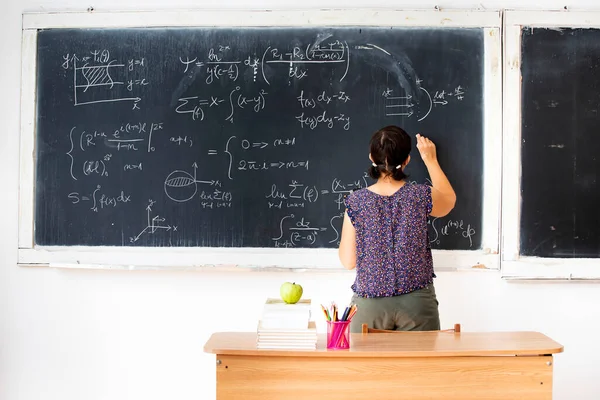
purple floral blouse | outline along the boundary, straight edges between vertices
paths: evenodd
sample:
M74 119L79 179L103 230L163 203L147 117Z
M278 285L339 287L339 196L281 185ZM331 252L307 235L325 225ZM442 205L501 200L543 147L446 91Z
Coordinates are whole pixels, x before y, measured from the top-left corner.
M356 231L356 249L357 253L356 276L352 289L359 297L386 297L404 294L423 288L432 283L435 277L429 240L427 218L432 209L431 189L428 185L414 184L406 184L390 196L379 195L365 188L356 191L348 195L345 200L346 210Z

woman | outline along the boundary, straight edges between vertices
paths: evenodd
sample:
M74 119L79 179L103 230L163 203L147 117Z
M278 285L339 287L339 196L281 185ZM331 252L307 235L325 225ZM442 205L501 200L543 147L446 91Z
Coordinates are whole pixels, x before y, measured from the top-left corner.
M357 305L357 312L351 321L351 332L360 332L362 323L367 323L370 328L397 330L439 330L440 326L437 301L433 284L434 272L428 234L427 219L429 215L436 217L445 216L453 209L456 199L455 193L437 160L435 144L427 138L417 134L417 148L428 171L432 185L407 184L404 169L410 160L411 138L402 128L390 126L378 130L371 138L369 157L372 163L368 174L378 182L368 187L352 193L345 198L346 210L339 249L339 258L346 269L356 269L356 276L352 289L354 293L351 302Z

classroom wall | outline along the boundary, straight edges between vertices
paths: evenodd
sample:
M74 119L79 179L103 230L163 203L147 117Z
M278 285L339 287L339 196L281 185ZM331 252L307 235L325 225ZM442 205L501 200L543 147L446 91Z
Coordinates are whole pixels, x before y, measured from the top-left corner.
M209 400L215 398L215 356L203 354L203 345L212 332L226 330L254 330L264 298L277 295L279 286L285 280L295 280L305 287L305 295L317 303L335 300L344 303L349 300L352 273L273 273L157 272L71 270L16 267L17 231L21 13L25 11L80 10L92 5L97 10L202 7L204 2L195 0L100 0L84 2L73 0L4 0L0 9L0 139L0 208L3 212L0 233L0 400L49 400L192 399ZM564 345L567 351L555 358L555 400L600 399L600 341L597 333L600 328L600 286L593 283L510 283L500 279L498 271L442 272L436 281L443 327L460 321L468 331L515 330L534 330L543 332ZM220 0L220 6L233 8L366 7L412 8L438 5L442 8L542 8L594 8L596 0L535 2L530 0L492 1L447 0L443 1L304 0L300 3L281 0L258 0L249 4L243 0ZM321 332L324 323L317 317Z

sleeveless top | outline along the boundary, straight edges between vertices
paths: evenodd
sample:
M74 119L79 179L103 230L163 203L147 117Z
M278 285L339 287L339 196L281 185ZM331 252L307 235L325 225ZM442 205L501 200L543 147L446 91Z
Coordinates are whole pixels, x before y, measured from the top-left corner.
M411 292L423 288L432 283L434 277L433 264L428 231L428 217L432 209L431 186L407 183L390 196L379 195L365 188L349 194L344 200L347 212L356 232L356 276L352 289L358 296L371 298L395 296Z

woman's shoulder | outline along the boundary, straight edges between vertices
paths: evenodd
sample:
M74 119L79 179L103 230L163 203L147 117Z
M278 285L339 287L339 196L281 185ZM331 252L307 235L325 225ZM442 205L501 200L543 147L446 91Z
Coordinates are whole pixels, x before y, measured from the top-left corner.
M427 214L431 214L432 205L431 186L424 184L419 184L416 183L408 185L404 198L407 203L412 204L421 208L422 206L426 210Z
M413 198L419 199L426 198L431 196L431 186L426 184L412 183L406 183L403 188L403 193L407 196Z
M353 190L349 192L345 197L344 195L344 202L347 206L357 204L363 201L365 195L366 189L356 189L358 190Z
M403 187L404 190L411 193L422 193L427 191L430 190L430 186L426 184L422 184L414 182L407 182Z
M370 192L366 187L364 188L358 189L350 191L350 192L347 196L347 198L357 199L364 198L364 197L369 195L371 193Z

